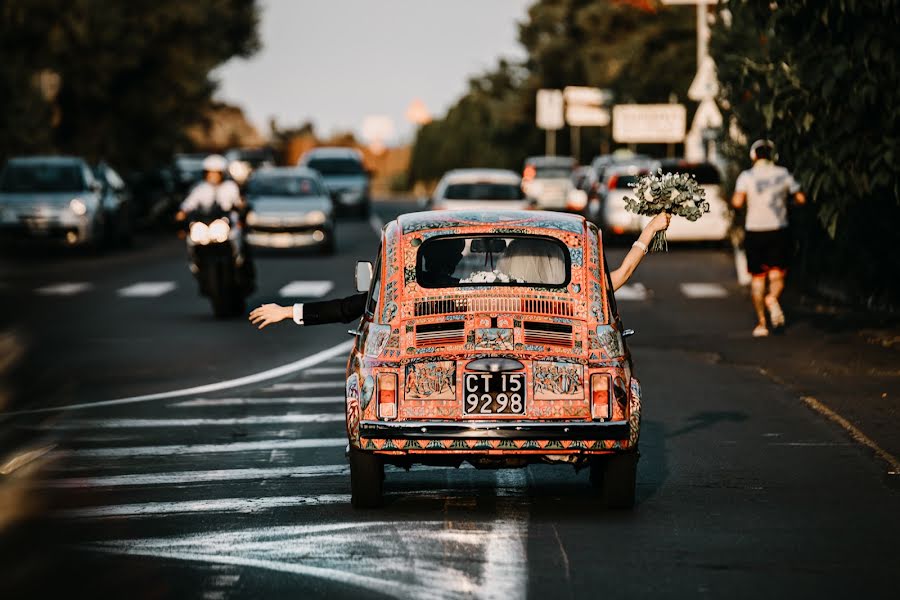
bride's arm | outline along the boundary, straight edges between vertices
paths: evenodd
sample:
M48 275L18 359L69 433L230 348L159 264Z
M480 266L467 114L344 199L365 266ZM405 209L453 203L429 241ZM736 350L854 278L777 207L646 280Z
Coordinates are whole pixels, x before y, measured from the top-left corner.
M655 234L668 228L671 219L671 215L667 213L662 213L657 215L645 226L638 239L624 258L620 267L610 273L613 289L615 291L622 287L629 279L645 255Z

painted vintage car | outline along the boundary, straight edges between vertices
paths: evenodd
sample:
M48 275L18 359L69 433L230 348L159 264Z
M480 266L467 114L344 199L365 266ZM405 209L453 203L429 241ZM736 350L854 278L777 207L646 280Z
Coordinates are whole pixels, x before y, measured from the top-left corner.
M405 467L415 464L459 466L465 461L478 468L515 468L538 462L587 467L604 503L612 508L633 506L641 407L640 383L633 375L629 355L617 311L598 228L580 216L553 212L499 210L406 213L383 227L381 245L375 263L357 263L357 288L369 292L365 315L352 333L358 337L347 366L346 409L353 506L370 507L381 504L385 463Z

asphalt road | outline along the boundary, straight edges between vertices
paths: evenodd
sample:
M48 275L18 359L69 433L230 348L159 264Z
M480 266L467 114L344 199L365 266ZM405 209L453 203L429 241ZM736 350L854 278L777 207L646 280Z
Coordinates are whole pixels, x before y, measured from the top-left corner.
M0 597L183 598L368 597L466 598L729 597L893 597L900 558L900 495L880 458L800 401L795 391L745 363L722 360L723 349L779 342L748 340L752 319L744 293L734 281L730 254L715 248L674 248L667 256L650 256L618 299L625 325L638 331L630 341L645 396L637 507L631 512L602 511L584 473L560 466L537 466L511 471L429 468L387 472L385 508L371 512L350 509L342 403L346 326L301 329L289 323L259 333L244 321L216 321L196 291L178 240L154 237L132 251L99 257L49 253L4 258L2 298L6 384L1 438L6 462L14 447L21 459L0 480ZM335 257L303 253L258 255L259 290L250 303L303 301L286 293L339 295L353 292L353 262L370 257L378 242L371 223L342 220ZM179 390L258 374L285 365L289 367L244 385L187 394ZM378 210L386 220L405 206L385 203ZM618 248L608 251L614 265L624 252ZM133 402L133 396L173 392ZM13 411L60 409L10 416Z

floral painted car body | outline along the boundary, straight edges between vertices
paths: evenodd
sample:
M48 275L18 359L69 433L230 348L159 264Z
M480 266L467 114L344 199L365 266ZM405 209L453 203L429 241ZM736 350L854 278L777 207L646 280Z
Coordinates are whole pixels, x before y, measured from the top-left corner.
M376 264L357 264L358 287L369 291L366 315L361 319L348 366L346 401L353 504L360 507L380 504L384 465L438 464L456 466L466 461L479 468L521 467L536 461L590 467L592 480L609 506L633 505L641 406L640 386L632 371L597 228L580 216L538 211L441 211L404 214L384 227Z

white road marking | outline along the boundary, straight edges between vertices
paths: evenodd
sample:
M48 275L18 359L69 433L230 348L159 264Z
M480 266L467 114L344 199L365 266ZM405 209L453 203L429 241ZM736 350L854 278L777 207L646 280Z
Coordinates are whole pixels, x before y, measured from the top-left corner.
M304 374L309 375L330 375L337 374L346 375L346 367L314 367L316 368L311 368L304 371Z
M200 395L249 385L281 377L298 372L326 361L335 356L348 353L352 348L355 342L350 339L335 346L285 365L239 378L188 388L158 393L101 401L73 404L56 407L26 410L3 413L4 416L87 409L97 407L127 404L157 400Z
M344 476L349 474L349 466L344 464L334 465L296 466L260 468L229 469L198 471L186 471L159 473L144 473L76 478L47 479L42 482L42 487L53 488L103 488L108 487L166 485L194 483L199 484L254 480L265 480L288 477L293 478L302 478L332 476Z
M40 295L57 296L72 296L90 290L92 285L86 282L67 282L44 286L36 289L35 292Z
M682 294L689 298L723 298L728 296L728 292L726 288L720 284L716 283L682 283L680 287Z
M151 419L118 419L114 418L96 419L85 419L65 421L45 426L41 428L55 430L93 429L144 428L162 428L185 427L261 425L278 424L329 423L344 421L345 413L320 413L316 414L294 413L279 415L252 416L233 418Z
M320 381L318 382L284 383L274 384L263 389L262 392L291 391L303 391L312 389L329 388L336 388L343 389L347 384L343 381Z
M496 474L498 501L501 517L496 521L487 537L479 597L493 599L526 598L527 570L526 542L528 522L526 511L521 505L501 498L524 495L527 482L525 470L498 470Z
M635 283L624 285L613 293L617 301L643 301L647 299L648 295L648 289L641 283Z
M176 285L175 282L167 281L162 282L141 282L118 290L119 296L137 298L137 297L150 298L159 297L175 289Z
M251 513L284 507L324 505L329 504L350 504L350 496L343 494L325 494L321 495L263 497L259 498L226 498L192 501L156 502L103 506L56 511L53 516L61 518L83 519L126 516L131 517L216 512L228 512Z
M217 444L172 445L74 449L60 452L62 456L105 458L128 458L152 456L168 456L188 454L212 454L240 452L321 448L344 447L349 443L346 437L336 438L289 439L271 439L249 442L236 442Z
M294 405L338 403L343 404L346 399L342 396L330 396L326 397L264 397L236 398L198 399L179 402L169 405L173 407L202 407L258 405Z
M283 297L320 298L333 289L334 285L332 281L317 280L315 281L294 281L286 285L279 290L279 295Z

